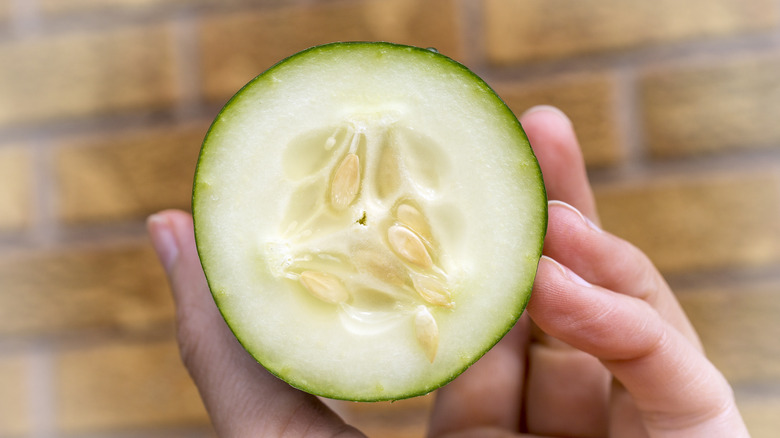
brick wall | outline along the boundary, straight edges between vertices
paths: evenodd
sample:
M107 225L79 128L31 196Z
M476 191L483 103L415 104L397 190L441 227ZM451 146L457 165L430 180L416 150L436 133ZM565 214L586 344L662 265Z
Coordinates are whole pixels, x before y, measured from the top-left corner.
M212 437L196 391L179 361L173 337L173 303L142 226L145 216L164 207L188 208L190 185L199 143L210 120L234 90L282 57L310 45L337 40L385 40L434 47L473 68L493 85L517 113L542 102L558 105L570 114L579 132L605 226L644 249L667 276L701 334L709 354L734 385L739 403L754 437L772 437L780 425L780 203L780 4L775 0L596 0L584 3L559 0L292 0L0 0L0 437ZM431 397L391 404L369 405L333 403L374 436L421 436Z

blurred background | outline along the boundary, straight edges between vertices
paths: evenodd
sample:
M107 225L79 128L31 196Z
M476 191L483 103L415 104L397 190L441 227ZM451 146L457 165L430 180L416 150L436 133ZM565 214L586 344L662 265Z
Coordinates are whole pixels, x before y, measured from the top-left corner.
M434 48L466 64L489 82L518 114L534 104L554 104L569 113L579 133L605 227L646 251L671 283L702 337L710 357L732 383L740 407L754 437L774 437L780 429L780 4L775 0L591 0L329 0L0 0L0 437L213 437L197 392L180 362L174 339L173 307L165 279L145 234L144 219L150 212L169 207L188 209L194 165L206 128L223 103L243 84L281 58L311 45L339 40L385 40ZM422 436L431 396L390 404L337 404L341 412L373 436Z

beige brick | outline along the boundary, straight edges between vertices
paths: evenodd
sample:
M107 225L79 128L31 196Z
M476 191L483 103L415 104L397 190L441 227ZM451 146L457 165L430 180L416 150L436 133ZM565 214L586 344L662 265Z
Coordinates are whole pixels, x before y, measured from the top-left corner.
M545 104L560 107L572 120L576 128L587 166L593 167L608 166L620 162L624 155L616 128L618 127L614 78L607 74L588 74L584 75L573 75L540 81L513 83L501 83L495 84L496 91L518 116L532 106Z
M661 270L667 273L677 273L691 270L762 266L780 262L780 189L780 175L776 169L746 169L742 171L720 172L714 171L682 176L668 176L609 186L598 186L596 192L599 208L605 228L637 245L646 252Z
M780 410L780 394L745 394L737 389L736 394L737 403L741 413L750 433L751 438L776 438L778 430L780 430L780 416L777 415Z
M0 126L83 116L91 116L123 111L157 109L171 106L179 95L171 32L165 26L154 26L112 29L96 33L72 33L0 42L0 118Z
M119 342L64 352L56 362L57 409L59 429L67 433L105 431L137 428L203 424L208 421L206 413L195 387L181 362L176 343L171 341L136 343Z
M69 330L92 329L142 329L173 320L173 305L164 275L150 246L134 244L96 248L79 248L43 253L5 253L0 260L0 333L8 335L54 334Z
M22 145L16 146L0 147L0 231L13 231L26 227L31 223L33 198L33 176L32 153Z
M744 57L731 61L720 58L710 64L664 69L647 74L642 81L642 101L645 117L644 123L650 150L655 157L671 157L754 148L776 148L780 141L780 124L778 118L780 107L780 56L775 54L770 56Z
M178 208L189 209L190 205L193 178L200 146L208 127L207 122L183 126L163 127L138 131L123 131L104 136L64 141L56 152L57 209L59 217L67 223L96 222L130 218L139 219L164 208Z
M29 410L30 403L27 391L27 384L29 380L27 359L20 356L2 356L0 360L0 436L21 436L29 432L31 416Z
M306 6L279 8L207 18L202 25L203 69L203 86L207 97L213 100L222 100L231 95L252 78L285 57L310 46L336 41L365 40L384 40L427 47L432 46L449 56L457 58L460 54L456 4L455 0L437 0L422 2L414 0L369 0L364 2L344 1L325 2Z
M690 290L678 290L678 298L700 336L708 355L712 361L733 384L745 383L758 384L771 381L780 382L780 317L780 281L755 284L706 287L700 287Z
M636 1L606 0L583 2L560 0L484 0L485 49L490 60L498 64L532 61L631 48L662 43L669 43L703 37L737 34L772 29L778 22L778 4L773 0L694 0L683 2L672 0L640 0Z

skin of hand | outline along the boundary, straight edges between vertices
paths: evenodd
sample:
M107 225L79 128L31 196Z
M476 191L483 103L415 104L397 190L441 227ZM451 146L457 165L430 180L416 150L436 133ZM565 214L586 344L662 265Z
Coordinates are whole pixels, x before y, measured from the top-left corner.
M704 355L698 337L668 286L644 254L628 243L600 229L595 204L578 143L570 120L556 108L541 106L529 110L520 118L542 168L549 199L549 221L544 250L529 306L514 328L487 354L454 381L437 391L428 430L430 437L687 437L749 437L728 383ZM191 215L169 209L149 217L147 224L151 239L169 279L176 307L177 335L182 359L198 388L217 434L222 437L348 437L364 435L344 422L315 396L296 390L267 372L238 344L214 304L196 252Z

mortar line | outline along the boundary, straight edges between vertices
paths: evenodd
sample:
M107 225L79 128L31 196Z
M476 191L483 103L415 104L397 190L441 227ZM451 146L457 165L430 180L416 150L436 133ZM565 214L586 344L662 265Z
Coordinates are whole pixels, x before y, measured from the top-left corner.
M28 379L27 383L29 399L29 407L31 427L31 438L57 438L56 423L55 380L54 375L55 368L51 346L40 342L33 345L29 354L30 359Z
M201 81L202 83L200 48L198 37L198 24L199 16L195 14L184 11L172 19L173 45L173 56L180 96L174 111L174 116L178 119L188 119L196 116L203 105L203 97L201 91Z
M748 172L780 172L780 150L766 148L762 149L734 151L730 153L724 153L720 155L706 156L699 155L662 161L656 160L646 162L632 173L628 173L623 169L607 168L594 170L588 173L593 177L593 183L601 186L619 183L636 183L654 180L663 180L676 177L695 178L714 173L738 174Z
M725 57L766 53L776 53L778 49L778 39L780 31L771 30L754 34L704 37L694 40L668 42L646 47L630 47L620 50L591 53L574 54L566 57L533 61L521 61L505 66L489 66L493 77L506 80L527 80L542 79L552 74L563 74L597 70L613 70L625 66L631 66L638 70L658 66L681 66L691 63L716 61Z
M470 0L459 0L456 4L456 22L460 29L458 33L458 44L462 49L462 58L460 61L466 65L471 69L479 72L480 76L484 75L488 69L485 52L484 25L483 26L484 7L483 3Z
M18 37L25 37L36 34L41 30L40 10L38 0L11 0L10 5L12 20L11 19L12 35Z
M767 382L768 379L758 382L740 382L732 384L736 397L738 401L747 401L751 399L761 399L770 398L775 399L780 398L780 384L773 382Z
M632 173L641 169L645 166L648 157L645 132L642 120L642 110L638 76L636 69L629 65L622 65L614 70L615 78L615 116L618 126L618 140L624 154L622 163L618 166L626 172Z
M764 266L754 267L731 266L726 268L704 268L675 273L665 273L664 278L675 293L683 293L715 287L726 289L732 289L739 286L751 286L772 285L780 283L780 272L775 264L770 263Z

